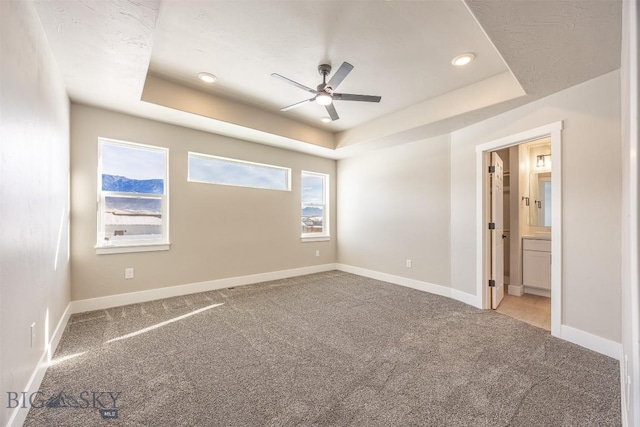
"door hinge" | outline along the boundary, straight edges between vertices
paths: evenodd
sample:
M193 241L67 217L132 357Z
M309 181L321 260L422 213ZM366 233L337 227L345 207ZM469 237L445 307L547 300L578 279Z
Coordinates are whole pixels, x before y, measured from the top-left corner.
M490 279L489 282L489 287L494 287L496 286L495 281L495 280Z
M488 167L489 171L489 173L495 173L495 166L491 165L493 166L490 166Z
M488 229L490 230L494 230L495 228L495 223L492 222L488 224Z

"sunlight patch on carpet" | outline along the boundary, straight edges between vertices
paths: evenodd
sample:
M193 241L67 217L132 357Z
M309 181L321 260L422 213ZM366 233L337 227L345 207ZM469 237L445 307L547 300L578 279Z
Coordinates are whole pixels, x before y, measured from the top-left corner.
M195 310L191 312L159 323L139 330L107 341L109 343L126 339L136 336L181 320L200 313L213 308L224 305L224 303L218 303Z

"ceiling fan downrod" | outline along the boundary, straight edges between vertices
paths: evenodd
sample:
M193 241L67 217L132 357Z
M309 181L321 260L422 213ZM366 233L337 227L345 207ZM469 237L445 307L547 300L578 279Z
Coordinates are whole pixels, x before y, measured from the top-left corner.
M320 64L318 67L318 71L320 75L322 75L323 80L322 84L318 85L317 87L317 91L320 92L325 90L326 86L326 78L330 73L332 68L331 65L327 64Z

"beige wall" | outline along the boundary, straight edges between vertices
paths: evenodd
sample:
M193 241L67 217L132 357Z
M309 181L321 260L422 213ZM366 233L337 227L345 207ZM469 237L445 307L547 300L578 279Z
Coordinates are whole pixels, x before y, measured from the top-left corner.
M112 112L82 105L72 104L71 115L72 261L72 299L77 300L248 275L336 262L335 191L335 161ZM96 255L96 175L98 136L165 147L169 147L170 211L170 231L171 249L167 251L123 254ZM292 168L292 192L287 192L187 182L187 151L192 151ZM300 242L300 170L329 173L331 185L331 240L327 242L304 243ZM124 268L135 268L135 279L124 280ZM316 250L320 250L320 257L315 256Z
M452 288L475 294L476 275L475 260L476 189L475 174L476 145L562 120L564 124L562 135L563 236L562 323L620 343L621 190L620 75L617 71L605 75L487 120L452 133L451 161Z
M7 407L7 392L23 391L45 351L45 343L61 318L69 302L68 255L68 232L69 102L32 4L20 1L1 1L0 6L1 23L0 114L0 341L0 390L3 399L0 405L0 425L6 425L12 413ZM34 345L30 347L30 324L36 323L36 339Z
M450 286L450 264L449 249L450 235L449 136L441 136L378 151L358 157L338 161L338 174L339 186L338 199L339 259L340 263L444 286ZM406 268L406 259L412 259L412 268Z

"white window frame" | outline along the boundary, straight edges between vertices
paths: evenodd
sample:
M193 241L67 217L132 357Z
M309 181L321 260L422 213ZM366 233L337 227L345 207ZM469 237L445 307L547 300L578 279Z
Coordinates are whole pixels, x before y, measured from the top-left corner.
M300 215L305 207L322 207L323 215L323 233L307 233L301 232L301 242L311 242L326 241L330 240L330 213L329 199L330 178L329 174L315 172L302 170L300 177L300 192L301 202ZM302 200L303 187L302 183L304 175L318 176L323 178L323 193L324 203L321 204L317 203L304 203Z
M108 254L138 252L161 251L170 249L169 230L169 148L99 137L98 142L97 192L97 212L96 255ZM102 191L102 143L159 152L164 153L164 194L155 194L124 192ZM106 197L135 197L161 199L162 233L160 237L152 239L129 240L120 242L109 241L108 243L104 240L103 229L103 211Z
M188 172L187 181L190 182L214 185L220 185L237 187L252 188L264 190L279 191L291 191L291 169L286 167L279 166L236 159L189 151L187 158L187 168ZM198 180L191 177L191 170L189 166L189 160L191 156L200 157L206 159L213 159L231 163L233 163L256 166L285 171L287 176L285 189L279 189L248 185L243 185L221 182L214 182Z

